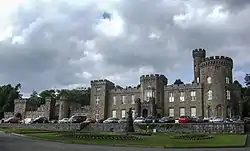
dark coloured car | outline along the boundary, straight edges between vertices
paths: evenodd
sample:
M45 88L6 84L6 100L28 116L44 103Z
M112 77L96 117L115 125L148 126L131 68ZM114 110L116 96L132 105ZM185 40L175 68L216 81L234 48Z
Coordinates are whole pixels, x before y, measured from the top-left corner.
M156 118L155 118L151 116L146 118L145 119L145 123L154 123Z
M4 119L4 123L19 123L20 121L20 119L16 117L11 117L9 118L5 120Z
M32 123L49 123L49 120L45 117L39 117L35 119L34 120Z
M161 123L175 123L175 119L172 117L163 117L158 121Z
M70 123L80 123L84 122L87 118L86 116L76 115L78 116L72 116L69 120Z
M96 121L96 120L92 118L88 118L82 123L87 123L88 124L97 122Z
M244 117L243 121L245 122L243 123L250 124L250 117Z

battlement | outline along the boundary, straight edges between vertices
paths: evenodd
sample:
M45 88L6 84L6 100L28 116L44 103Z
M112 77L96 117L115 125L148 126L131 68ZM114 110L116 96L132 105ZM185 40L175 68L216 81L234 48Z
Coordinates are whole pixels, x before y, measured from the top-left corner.
M217 65L222 66L226 66L232 68L233 68L233 62L232 58L225 56L209 56L211 57L206 57L202 63L200 65L201 68L209 66L213 66Z
M164 89L166 91L182 90L191 89L198 89L202 88L202 85L198 83L192 83L190 84L185 84L173 85L175 84L165 86Z
M146 80L150 80L163 79L167 79L164 75L160 74L150 74L146 75L142 75L140 78L140 81Z
M193 58L198 57L204 57L205 59L206 55L206 50L201 48L197 49L194 49L192 52Z
M125 88L123 88L119 86L120 87L117 87L111 90L111 93L129 93L140 92L140 87L133 87L129 86Z
M91 83L91 86L106 85L107 83L107 85L115 87L114 86L116 85L114 83L106 79L101 79L99 80L93 80L89 83Z
M28 98L23 98L21 99L15 99L14 102L15 104L19 104L17 103L21 104L28 103L26 102L30 99Z

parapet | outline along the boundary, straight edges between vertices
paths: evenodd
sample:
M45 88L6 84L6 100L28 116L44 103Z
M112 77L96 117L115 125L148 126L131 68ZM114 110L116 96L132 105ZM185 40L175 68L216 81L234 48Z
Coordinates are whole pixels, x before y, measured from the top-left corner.
M91 86L106 85L108 85L113 87L116 85L114 83L106 79L102 79L100 80L93 80L89 83L91 83Z
M206 50L201 48L197 49L194 49L192 52L192 54L193 58L197 57L201 57L205 58L206 56Z
M14 102L16 104L21 104L28 103L26 102L30 99L26 98L21 98L23 99L15 99Z
M140 77L140 81L147 80L151 80L162 79L167 80L167 78L162 74L150 74L146 75L143 75Z
M125 93L123 94L129 93L133 93L140 92L140 87L135 87L127 86L126 88L118 87L115 88L110 91L112 93Z
M202 87L202 85L198 83L193 83L189 84L185 84L173 85L175 84L165 86L164 89L166 91L171 91L180 90L195 89L201 89Z
M200 65L201 68L209 66L217 66L215 65L222 66L226 66L232 68L233 68L233 62L232 58L224 56L212 56L210 57L206 57L202 63Z

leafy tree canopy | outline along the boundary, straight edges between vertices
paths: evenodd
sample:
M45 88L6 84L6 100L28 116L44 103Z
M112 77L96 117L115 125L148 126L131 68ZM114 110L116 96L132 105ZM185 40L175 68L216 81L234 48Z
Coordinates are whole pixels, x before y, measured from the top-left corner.
M183 84L185 83L180 80L182 79L176 79L174 83L174 85L178 85Z

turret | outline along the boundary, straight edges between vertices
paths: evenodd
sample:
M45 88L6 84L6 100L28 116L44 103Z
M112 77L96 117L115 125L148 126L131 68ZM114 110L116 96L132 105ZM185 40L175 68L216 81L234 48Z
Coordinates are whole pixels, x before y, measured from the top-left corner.
M200 49L196 49L192 51L192 53L194 64L194 82L196 83L200 83L200 64L202 63L206 56L206 52L205 49L199 48Z

